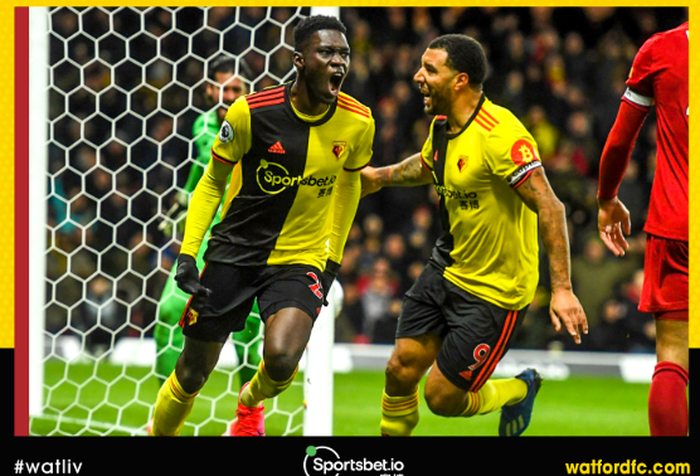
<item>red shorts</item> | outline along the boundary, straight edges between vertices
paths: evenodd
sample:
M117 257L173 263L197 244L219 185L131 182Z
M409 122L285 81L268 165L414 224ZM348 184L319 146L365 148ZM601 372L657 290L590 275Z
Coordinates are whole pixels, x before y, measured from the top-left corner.
M689 307L689 249L688 242L664 238L653 235L649 235L647 239L645 258L644 283L639 305L639 311L657 314L672 311L687 311ZM674 320L687 320L688 312L684 313L672 313L667 317Z

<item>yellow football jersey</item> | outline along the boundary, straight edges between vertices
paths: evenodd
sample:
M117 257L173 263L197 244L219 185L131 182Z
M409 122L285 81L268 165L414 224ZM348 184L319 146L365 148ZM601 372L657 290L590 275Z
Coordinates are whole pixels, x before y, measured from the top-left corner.
M375 124L370 109L343 92L324 114L314 117L304 116L294 109L289 98L290 83L239 98L229 109L212 148L212 160L241 165L234 168L230 185L222 207L222 221L213 228L204 260L244 265L310 264L323 270L328 253L327 244L329 237L334 185L343 171L356 171L367 165L371 158Z
M522 124L510 111L494 104L483 96L475 112L461 131L455 134L448 134L446 117L438 115L431 124L430 135L425 143L421 153L424 164L431 169L436 189L440 199L440 213L444 234L437 242L431 258L443 271L444 277L459 287L485 300L507 309L521 309L532 301L538 282L538 226L537 215L527 207L514 190L541 164L535 141Z

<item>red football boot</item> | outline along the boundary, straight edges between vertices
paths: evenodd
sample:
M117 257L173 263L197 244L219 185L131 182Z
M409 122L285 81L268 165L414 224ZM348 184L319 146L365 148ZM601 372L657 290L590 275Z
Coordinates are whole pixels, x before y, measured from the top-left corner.
M239 395L238 407L236 411L237 418L233 421L228 429L223 436L265 436L264 413L264 407L261 403L258 407L251 408L241 404ZM249 385L248 381L241 389L241 395L245 388Z

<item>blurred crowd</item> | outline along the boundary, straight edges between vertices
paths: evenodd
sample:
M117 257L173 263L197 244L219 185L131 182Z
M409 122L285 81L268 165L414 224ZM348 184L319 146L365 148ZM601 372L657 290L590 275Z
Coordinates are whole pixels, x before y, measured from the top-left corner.
M151 332L162 285L179 249L179 235L165 234L157 228L186 178L192 156L191 127L196 117L211 106L204 100L207 62L223 51L236 57L253 90L291 79L291 26L308 8L215 8L205 9L57 8L51 10L50 58L52 86L49 90L49 228L47 329L52 333L80 332L91 346L106 346L115 337ZM651 316L636 311L642 276L646 206L655 165L654 120L646 120L619 196L632 212L631 250L624 259L613 258L597 236L595 195L600 152L617 111L630 65L640 44L654 32L681 24L686 14L684 8L465 8L345 8L340 11L352 49L351 72L343 89L373 109L377 130L372 166L391 164L420 150L430 123L412 79L426 45L440 33L463 32L481 41L491 64L484 92L493 101L512 110L536 138L550 184L566 206L571 243L573 283L592 327L580 350L652 352L654 339ZM403 295L424 266L440 230L436 222L436 196L431 186L387 189L363 199L345 253L340 276L345 292L345 305L336 326L338 342L391 343ZM553 333L548 312L548 263L542 254L539 290L514 345L526 348L572 347L570 339Z

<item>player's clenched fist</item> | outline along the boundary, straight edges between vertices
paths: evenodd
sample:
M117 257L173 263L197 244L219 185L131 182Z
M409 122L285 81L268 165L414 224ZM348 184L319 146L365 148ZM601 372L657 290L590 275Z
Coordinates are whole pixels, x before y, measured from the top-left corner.
M178 285L178 287L187 293L193 295L203 294L208 297L211 293L211 290L201 285L199 278L199 273L197 267L195 258L186 254L178 254L178 264L175 279Z

